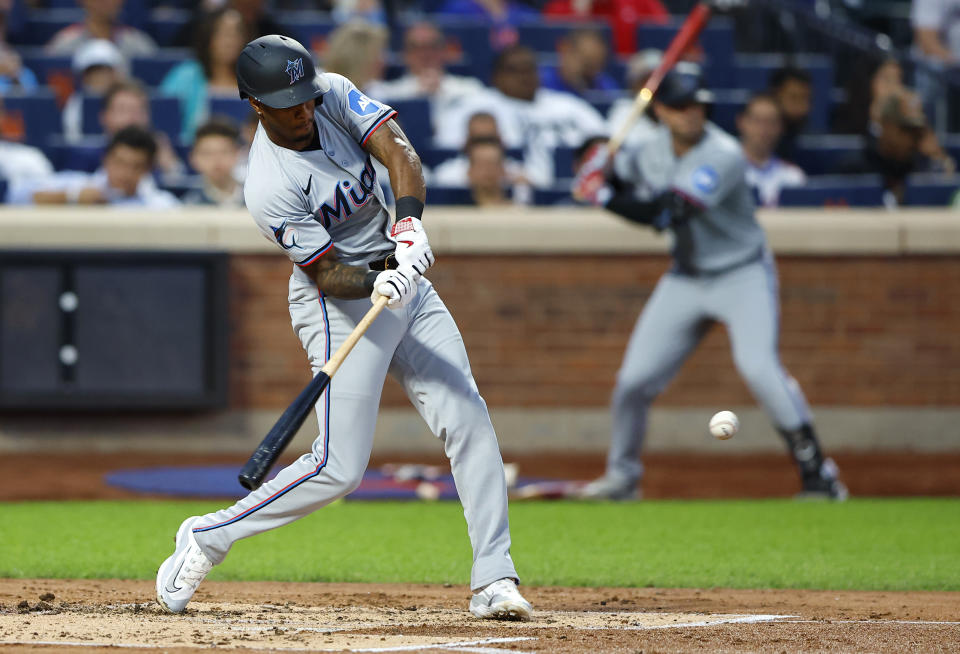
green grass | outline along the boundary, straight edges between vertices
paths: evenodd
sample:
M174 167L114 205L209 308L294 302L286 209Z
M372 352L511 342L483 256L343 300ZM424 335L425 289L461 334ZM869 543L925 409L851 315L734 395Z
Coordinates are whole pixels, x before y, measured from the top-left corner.
M855 500L841 504L783 501L646 501L632 504L516 503L511 508L514 559L526 584L543 585L930 590L960 590L960 499L915 499L907 500ZM251 580L405 582L466 584L472 559L460 506L454 503L345 503L330 506L296 523L237 543L223 565L214 569L210 579ZM221 503L173 501L103 501L95 502L32 502L0 504L0 577L152 578L160 562L171 552L174 531L184 517L223 508Z

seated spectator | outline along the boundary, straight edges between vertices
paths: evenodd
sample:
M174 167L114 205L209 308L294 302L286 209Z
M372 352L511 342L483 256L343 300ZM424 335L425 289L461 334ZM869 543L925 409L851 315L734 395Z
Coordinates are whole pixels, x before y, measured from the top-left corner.
M915 82L917 90L926 106L931 106L946 98L947 86L943 78L944 68L960 65L960 0L913 0L911 8L911 20L914 32L914 43L913 52L920 61L915 70Z
M510 180L506 170L504 149L498 138L478 138L467 142L465 149L468 166L467 172L468 184L474 204L480 207L494 207L512 204L509 194Z
M138 29L118 23L118 18L124 4L124 0L79 0L85 12L85 22L68 26L57 32L47 46L47 50L52 54L65 55L72 55L86 42L95 39L106 39L112 41L127 59L138 56L149 55L155 52L157 47L152 38Z
M384 27L363 21L358 20L347 23L332 32L327 42L325 51L320 58L326 71L340 74L352 81L363 93L370 94L383 79L388 41L388 33Z
M195 59L183 62L172 69L161 82L159 92L177 97L180 101L182 116L181 142L190 143L197 127L209 117L210 97L238 98L238 89L236 79L236 62L242 49L250 39L247 26L239 12L228 7L211 12L198 27L194 47Z
M270 16L270 8L266 0L229 0L227 5L240 13L248 29L249 35L249 40L272 34L286 34L282 26Z
M549 18L578 19L589 21L604 20L609 23L613 33L614 49L618 55L629 56L637 51L637 28L639 24L647 22L665 23L669 18L669 13L660 0L549 0L542 8L543 15Z
M75 91L69 98L62 112L62 123L64 138L69 143L78 143L83 137L83 102L85 96L104 95L111 87L127 78L128 72L128 64L120 51L111 41L104 39L93 39L83 44L73 56L72 67L78 83Z
M632 113L636 96L646 83L652 73L659 64L662 57L662 52L655 49L648 49L633 55L628 62L625 76L628 87L629 95L615 101L610 107L607 118L610 133L615 134L630 117ZM648 106L647 110L636 119L633 126L625 139L625 143L635 143L649 136L656 129L657 125L652 106Z
M913 94L906 91L900 91L890 95L882 101L879 116L878 133L868 136L868 144L864 151L840 163L836 172L850 174L881 174L892 205L902 204L907 175L917 172L931 172L939 169L938 164L922 154L921 144L928 127L919 99Z
M871 125L877 123L881 101L892 93L905 89L902 67L895 58L877 60L873 59L869 61L869 68L865 65L858 68L858 75L852 75L846 89L847 101L840 109L836 127L840 132L854 134L867 134L871 129Z
M8 193L8 201L15 204L67 204L98 205L109 204L115 206L163 209L179 206L179 201L170 193L157 188L150 174L156 153L156 143L150 132L140 127L132 126L123 129L113 136L104 155L101 168L93 174L71 171L57 173L45 178L19 182L11 186Z
M357 20L368 22L381 25L387 22L386 14L379 0L331 0L332 6L331 14L336 22L342 24Z
M22 183L45 178L53 174L54 168L42 151L37 148L13 141L0 134L0 179L5 180L9 184ZM2 103L2 96L0 96L0 123L3 123L6 116Z
M463 148L470 117L477 113L488 113L494 116L505 148L524 150L524 167L528 178L535 187L551 186L555 178L554 153L557 148L577 146L589 137L606 133L606 122L591 105L573 95L541 88L538 75L535 53L525 46L513 46L500 52L494 61L492 77L494 88L475 95L438 119L437 145L450 148Z
M788 161L796 160L797 139L804 130L812 108L812 98L813 94L812 79L808 72L791 66L787 66L774 72L771 76L769 84L769 93L777 100L783 119L783 133L776 155Z
M589 91L615 91L621 87L606 71L608 55L608 47L601 33L592 29L578 29L571 32L557 42L558 66L545 68L541 73L541 85L545 88L566 92L582 97Z
M468 174L469 164L465 146L463 154L454 158L448 159L437 166L432 171L424 171L428 182L439 186L467 188L468 184ZM467 130L467 144L476 140L494 139L502 143L496 120L492 114L481 112L470 117ZM522 163L505 156L504 165L512 185L528 185L523 170Z
M774 152L782 132L782 120L777 102L773 97L763 92L753 96L737 119L737 125L744 154L747 161L746 178L749 185L754 188L762 207L777 207L781 189L785 187L795 187L804 185L807 177L800 168L775 156Z
M14 48L7 43L7 19L13 7L13 0L0 0L0 95L8 93L13 90L31 91L37 88L38 84L36 76L31 70L23 66L21 58Z
M198 127L190 156L190 164L203 178L202 188L189 191L183 198L184 204L240 208L244 206L243 186L235 177L236 168L241 155L240 130L229 121L214 119Z
M398 79L382 82L372 82L369 95L386 101L405 100L416 98L429 98L431 105L431 114L434 118L434 130L436 126L436 117L450 110L454 105L467 97L484 89L480 81L472 77L452 75L445 70L448 57L445 40L441 32L430 23L420 22L409 27L404 36L403 55L406 73Z

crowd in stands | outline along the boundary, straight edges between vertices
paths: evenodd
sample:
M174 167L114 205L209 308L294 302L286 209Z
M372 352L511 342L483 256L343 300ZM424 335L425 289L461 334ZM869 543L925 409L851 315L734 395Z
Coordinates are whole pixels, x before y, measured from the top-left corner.
M620 129L677 25L676 8L667 0L424 0L422 6L405 5L398 23L395 5L373 0L203 0L0 0L0 190L9 204L113 204L161 209L186 204L241 207L246 152L257 126L256 117L238 95L234 66L245 42L268 33L289 34L313 50L322 69L347 76L367 95L397 107L401 124L421 155L428 184L428 202L488 206L571 203L569 182L584 144ZM954 139L932 129L931 112L946 83L936 72L960 63L960 0L913 0L913 54L927 65L906 71L900 60L887 56L849 80L835 80L830 61L803 66L803 58L770 53L777 66L739 59L730 24L716 23L684 57L701 63L707 81L720 87L710 118L740 138L758 205L776 207L792 191L823 175L872 175L888 207L908 204L913 173L935 173L941 186L955 185ZM648 138L659 126L651 111L634 122L626 144Z

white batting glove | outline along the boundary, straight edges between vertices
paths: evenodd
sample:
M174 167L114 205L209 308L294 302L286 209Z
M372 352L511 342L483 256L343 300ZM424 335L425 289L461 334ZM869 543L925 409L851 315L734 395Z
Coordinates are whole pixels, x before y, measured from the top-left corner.
M419 218L407 217L394 223L390 234L397 243L394 256L400 268L411 267L417 276L414 281L424 274L429 267L435 262L435 258L430 247L425 230Z
M402 267L397 269L380 272L375 279L373 291L371 295L371 302L375 303L381 295L390 298L387 306L392 309L400 309L410 303L417 291L416 274L414 270L408 267Z

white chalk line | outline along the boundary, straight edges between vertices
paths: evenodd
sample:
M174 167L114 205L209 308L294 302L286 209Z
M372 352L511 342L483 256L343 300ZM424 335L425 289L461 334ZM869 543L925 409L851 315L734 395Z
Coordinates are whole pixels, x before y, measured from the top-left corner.
M391 646L372 648L353 648L347 649L342 647L325 649L314 646L305 647L289 646L269 646L241 645L242 649L261 651L273 651L277 650L299 652L337 652L346 651L359 653L398 652L430 650L452 650L460 652L472 652L480 654L536 654L532 652L481 647L476 646L499 644L533 640L539 640L534 637L505 637L466 641L456 641L445 643ZM167 649L172 645L156 645L133 643L120 643L85 641L0 641L3 645L43 645L73 647L91 647L145 649ZM197 646L196 649L210 649L214 646Z
M897 625L917 625L926 626L949 625L960 625L960 621L921 621L899 620L865 619L859 619L855 620L851 619L827 619L817 620L790 620L789 623L832 624L850 624Z
M607 626L578 627L584 630L614 630L635 631L713 626L720 625L771 622L800 617L791 615L753 615L747 616L688 622L651 625L636 625L612 627Z

